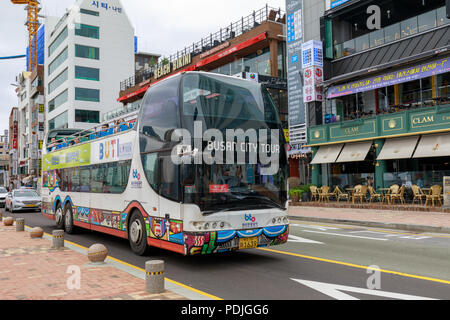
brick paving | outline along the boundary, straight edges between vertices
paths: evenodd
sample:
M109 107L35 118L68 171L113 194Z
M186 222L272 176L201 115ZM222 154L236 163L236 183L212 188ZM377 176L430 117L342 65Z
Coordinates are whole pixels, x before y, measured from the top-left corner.
M401 210L401 207L395 207L398 205L391 205L390 208L378 207L376 205L361 207L348 207L347 205L327 204L298 203L294 205L289 205L289 214L291 217L312 218L318 218L355 221L372 222L391 224L400 224L414 226L426 226L438 228L450 228L450 213L443 211L435 211Z
M108 264L100 265L90 264L87 256L69 249L57 250L51 249L52 241L45 239L31 239L28 232L16 232L14 226L6 227L0 221L0 300L186 300L186 298L168 290L161 294L150 294L145 291L145 281L115 267ZM75 266L79 267L81 278L79 289L69 289L67 283L72 284L69 266Z

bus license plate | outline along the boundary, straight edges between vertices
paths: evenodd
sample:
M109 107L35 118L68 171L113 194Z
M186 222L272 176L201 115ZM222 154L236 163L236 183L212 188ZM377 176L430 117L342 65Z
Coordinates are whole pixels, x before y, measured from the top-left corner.
M253 237L251 238L240 238L239 241L239 249L245 249L256 248L258 245L258 239L257 237Z
M34 204L27 204L26 207L36 207L36 205Z

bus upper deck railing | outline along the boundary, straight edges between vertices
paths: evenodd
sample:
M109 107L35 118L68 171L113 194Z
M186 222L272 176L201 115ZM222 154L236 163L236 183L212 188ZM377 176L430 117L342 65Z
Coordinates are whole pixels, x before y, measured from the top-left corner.
M133 129L137 123L136 114L132 114L134 115L130 115L124 119L115 120L103 123L90 129L78 132L70 136L65 137L57 140L52 140L51 144L47 146L47 152L52 153L50 152L59 151L63 149L95 140L119 133L125 132Z

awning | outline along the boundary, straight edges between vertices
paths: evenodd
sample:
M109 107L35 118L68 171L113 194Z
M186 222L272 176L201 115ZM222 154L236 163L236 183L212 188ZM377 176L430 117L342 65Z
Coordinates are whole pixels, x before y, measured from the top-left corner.
M420 136L412 136L410 137L399 138L391 139L387 139L377 159L378 160L408 159L411 158L417 145L418 140Z
M368 141L370 142L365 142L351 143L345 144L345 145L339 157L336 162L338 163L364 161L372 145L372 141Z
M438 157L450 156L450 134L449 133L443 134L423 135L415 152L413 158Z
M319 164L334 163L339 155L344 145L345 144L336 144L338 145L334 145L324 146L320 147L311 164Z

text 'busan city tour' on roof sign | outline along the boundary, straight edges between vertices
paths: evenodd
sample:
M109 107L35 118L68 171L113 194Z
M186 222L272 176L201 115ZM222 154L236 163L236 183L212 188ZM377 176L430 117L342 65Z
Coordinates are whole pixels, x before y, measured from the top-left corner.
M175 60L172 64L168 63L156 69L154 78L157 79L183 67L191 63L192 62L191 55L190 53L189 53Z

